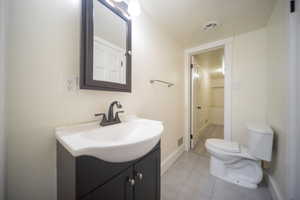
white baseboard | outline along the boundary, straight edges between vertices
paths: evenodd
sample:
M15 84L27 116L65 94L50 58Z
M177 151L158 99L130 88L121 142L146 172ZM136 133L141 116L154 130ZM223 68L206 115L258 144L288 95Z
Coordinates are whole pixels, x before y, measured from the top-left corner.
M270 192L273 200L284 200L284 199L279 189L277 184L273 178L268 174L266 174L266 179L269 189Z
M184 151L184 145L181 145L178 149L169 155L161 164L161 175L163 175L175 162L182 154Z

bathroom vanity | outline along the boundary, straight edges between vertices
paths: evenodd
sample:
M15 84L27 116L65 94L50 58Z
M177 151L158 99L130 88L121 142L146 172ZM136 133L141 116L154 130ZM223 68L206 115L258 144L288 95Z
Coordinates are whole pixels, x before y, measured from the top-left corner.
M139 159L130 162L118 163L111 163L89 156L73 157L58 141L57 143L58 191L58 200L107 200L160 200L160 143L155 146L148 154Z
M99 127L99 122L60 128L56 129L57 149L57 168L58 200L156 200L160 200L160 139L163 129L162 123L158 121L134 118L112 126L104 127Z

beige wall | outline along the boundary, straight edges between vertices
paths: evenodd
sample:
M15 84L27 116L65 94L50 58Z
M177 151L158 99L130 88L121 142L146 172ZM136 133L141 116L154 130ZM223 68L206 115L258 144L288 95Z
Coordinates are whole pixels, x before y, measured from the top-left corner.
M0 0L0 200L4 200L4 194L5 174L5 145L6 145L4 141L5 140L4 123L4 116L5 118L4 111L5 89L5 62L4 57L5 51L4 53L5 47L5 2L4 0Z
M288 186L288 167L289 165L287 152L288 122L288 92L288 41L288 4L283 0L278 0L275 7L267 27L268 41L268 73L267 79L268 77L267 121L272 127L276 133L275 141L274 158L273 156L271 175L275 181L275 185L284 199L288 199L287 184Z
M162 155L163 159L177 148L177 139L183 135L183 51L176 43L145 15L141 15L133 21L133 84L132 93L122 93L98 91L76 90L68 91L66 85L68 79L72 79L79 74L80 30L80 11L79 0L62 0L47 1L31 0L23 1L11 0L9 7L10 19L9 23L8 76L8 94L7 98L8 106L8 191L7 200L33 200L37 199L48 200L56 200L56 165L54 127L84 121L94 120L93 113L106 112L110 102L117 100L121 101L127 114L137 114L142 117L164 121L165 129L162 140ZM149 84L149 79L161 79L175 83L174 87L169 88L161 85L153 85Z
M233 57L232 80L232 129L233 139L245 144L247 143L247 131L244 123L252 121L257 121L269 123L275 131L276 135L273 163L271 174L275 181L276 186L283 197L283 199L287 199L287 153L287 115L288 107L287 103L288 89L288 73L287 69L288 61L288 37L287 33L288 29L287 19L288 15L288 7L284 0L279 0L276 5L267 27L251 32L235 36L233 40Z
M233 37L233 54L232 77L232 139L245 144L247 143L247 136L246 123L255 121L262 122L266 122L266 85L267 51L267 36L266 29L265 28Z

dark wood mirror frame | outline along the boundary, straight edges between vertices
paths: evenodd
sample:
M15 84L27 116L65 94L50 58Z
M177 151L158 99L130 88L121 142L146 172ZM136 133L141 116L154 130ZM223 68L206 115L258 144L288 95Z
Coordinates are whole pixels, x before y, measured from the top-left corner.
M104 0L96 0L98 1L126 22L127 26L126 47L126 84L122 84L110 82L93 80L93 57L94 35L93 4L93 0L82 0L82 16L81 39L81 56L80 79L80 89L101 90L110 91L131 92L131 31L131 20L127 18L121 11L115 8L110 5Z

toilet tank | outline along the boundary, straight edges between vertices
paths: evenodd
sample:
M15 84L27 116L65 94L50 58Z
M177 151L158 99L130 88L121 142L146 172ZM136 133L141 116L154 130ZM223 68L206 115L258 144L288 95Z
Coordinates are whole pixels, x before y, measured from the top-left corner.
M259 159L266 161L271 161L272 157L273 140L273 136L274 134L272 129L268 126L264 124L253 123L247 125L248 133L249 134L248 145L249 154Z

